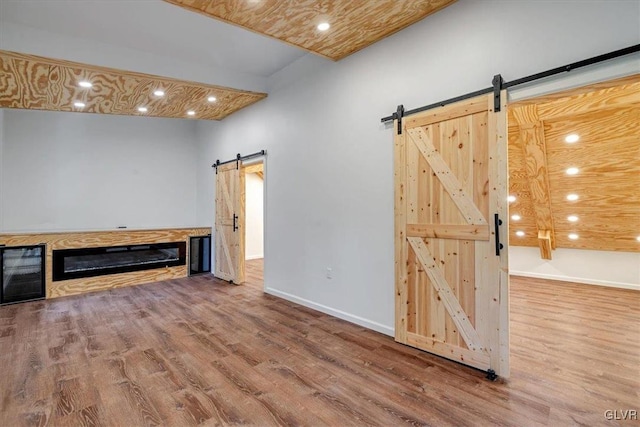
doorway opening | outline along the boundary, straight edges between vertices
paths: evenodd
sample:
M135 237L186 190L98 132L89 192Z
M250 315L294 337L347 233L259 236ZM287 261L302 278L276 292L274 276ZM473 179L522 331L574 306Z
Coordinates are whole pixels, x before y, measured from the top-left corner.
M245 177L245 251L244 255L245 263L245 284L260 290L264 289L264 164L261 160L260 162L242 166Z
M586 404L578 422L592 424L612 405L634 405L631 390L639 389L640 381L632 373L640 363L640 347L630 334L637 336L637 325L640 321L637 265L640 248L638 232L640 213L640 127L640 73L626 77L574 87L569 80L554 82L569 88L511 102L508 107L509 223L510 327L513 352L512 365L516 377L526 372L527 378L545 378L545 386L555 389L567 388L567 384L598 384L597 396L586 387L574 391L575 400ZM603 381L599 372L607 372L615 381ZM554 375L548 376L550 366Z

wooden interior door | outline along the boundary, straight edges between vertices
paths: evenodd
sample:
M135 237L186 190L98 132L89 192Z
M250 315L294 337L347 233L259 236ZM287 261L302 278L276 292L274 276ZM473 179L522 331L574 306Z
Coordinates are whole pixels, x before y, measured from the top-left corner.
M215 241L215 276L239 285L244 282L245 258L244 250L245 236L245 177L241 162L240 161L217 166L216 181Z
M507 221L508 216L507 187L508 182L506 123L506 100L499 113L493 112L494 96L490 94L405 117L402 124L402 133L395 139L395 181L396 341L505 377L509 375ZM496 246L500 242L503 246L500 251ZM496 227L498 219L504 222Z

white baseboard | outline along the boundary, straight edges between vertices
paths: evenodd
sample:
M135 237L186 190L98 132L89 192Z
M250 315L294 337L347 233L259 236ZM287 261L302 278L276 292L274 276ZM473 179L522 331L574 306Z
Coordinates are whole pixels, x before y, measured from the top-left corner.
M571 282L592 285L636 290L640 290L640 284L596 280L581 278L555 275L540 273L520 271L510 270L508 274L519 276L546 279L550 280Z
M294 295L271 288L266 287L264 292L269 294L304 306L322 312L358 325L381 333L390 336L394 336L394 328L339 310L298 297Z
M245 256L245 260L252 260L265 258L263 254L259 254L257 255L253 255Z

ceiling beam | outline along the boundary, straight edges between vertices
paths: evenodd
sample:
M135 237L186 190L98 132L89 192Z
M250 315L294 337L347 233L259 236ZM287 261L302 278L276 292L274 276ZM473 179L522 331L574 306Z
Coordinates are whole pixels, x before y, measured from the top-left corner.
M252 164L244 166L243 167L245 173L250 173L261 174L263 171L263 164L261 161L260 163Z
M551 259L551 250L555 249L555 234L550 195L544 127L542 122L531 124L520 127L520 140L525 160L527 178L536 219L536 224L539 236L540 254L543 259ZM545 238L540 238L541 232Z
M544 124L538 117L536 105L520 107L514 114L519 124L519 142L524 156L526 173L532 203L535 214L535 220L538 233L538 242L542 259L551 259L551 252L556 248L554 224L551 203L545 136L544 131Z
M543 259L552 260L552 255L551 234L550 230L539 230L538 233L538 241L540 250L541 258Z

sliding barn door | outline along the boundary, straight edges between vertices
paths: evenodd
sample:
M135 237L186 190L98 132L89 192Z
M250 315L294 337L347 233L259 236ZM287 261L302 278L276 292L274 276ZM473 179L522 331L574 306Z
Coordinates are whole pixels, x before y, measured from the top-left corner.
M241 162L234 162L217 167L216 182L215 244L215 276L239 285L244 282L244 252L245 230L244 224L245 220L245 178Z
M396 341L487 371L491 370L504 377L509 375L508 346L507 171L506 106L498 113L493 111L494 96L490 94L405 117L402 124L402 134L395 136L396 319L395 334Z

